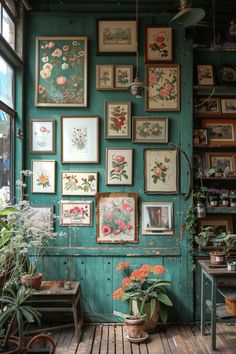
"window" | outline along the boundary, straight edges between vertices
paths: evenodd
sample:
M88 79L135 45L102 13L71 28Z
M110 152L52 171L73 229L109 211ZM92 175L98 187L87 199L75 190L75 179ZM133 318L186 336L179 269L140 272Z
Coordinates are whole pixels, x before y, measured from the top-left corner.
M13 108L14 107L13 102L13 89L14 75L14 71L12 67L0 56L0 101L1 101L11 108Z
M5 40L6 40L13 49L15 49L15 27L14 16L12 12L11 2L10 1L8 5L6 2L5 6L4 6L0 4L0 20L1 28L0 32Z

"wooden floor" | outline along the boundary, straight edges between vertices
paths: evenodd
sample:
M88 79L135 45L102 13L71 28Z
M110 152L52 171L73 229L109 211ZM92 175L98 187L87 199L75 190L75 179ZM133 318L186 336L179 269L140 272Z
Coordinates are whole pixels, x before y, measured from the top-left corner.
M114 325L101 324L97 325L89 325L84 327L79 344L75 337L72 329L66 329L51 333L57 343L56 354L145 354L184 354L188 353L195 354L221 353L228 354L236 354L236 325L221 324L217 324L217 351L211 351L210 346L210 334L202 337L198 326L169 325L157 333L150 335L146 343L138 344L130 344L124 337L125 329L121 324Z

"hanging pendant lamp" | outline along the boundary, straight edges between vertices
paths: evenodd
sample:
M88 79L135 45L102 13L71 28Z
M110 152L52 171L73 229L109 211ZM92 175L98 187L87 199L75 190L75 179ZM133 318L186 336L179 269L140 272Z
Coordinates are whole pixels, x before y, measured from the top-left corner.
M198 23L205 16L205 12L203 9L199 8L191 8L191 4L189 0L180 0L180 10L170 21L170 26L173 28L184 28L192 26Z
M144 94L144 90L146 86L140 79L139 72L139 61L138 42L137 38L138 34L138 0L136 0L136 74L133 82L129 85L131 93L131 94L137 98L142 98L143 94Z

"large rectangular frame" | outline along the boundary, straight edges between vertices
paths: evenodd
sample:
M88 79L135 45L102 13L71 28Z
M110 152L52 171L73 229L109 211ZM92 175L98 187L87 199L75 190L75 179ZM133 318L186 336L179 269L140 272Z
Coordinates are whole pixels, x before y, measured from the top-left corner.
M115 192L113 193L97 193L96 198L96 222L97 228L96 233L97 239L97 243L138 243L138 193L121 193Z
M99 117L95 116L61 116L61 163L99 163Z
M36 37L36 53L35 78L35 105L43 107L87 107L87 57L88 53L87 44L88 40L86 36L60 37L53 37Z

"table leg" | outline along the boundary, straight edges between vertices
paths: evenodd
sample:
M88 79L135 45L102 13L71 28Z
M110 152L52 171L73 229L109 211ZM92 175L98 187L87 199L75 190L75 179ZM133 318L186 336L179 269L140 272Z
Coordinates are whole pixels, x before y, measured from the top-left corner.
M216 287L217 285L215 280L213 277L212 281L211 296L211 333L211 342L212 350L216 350Z
M205 335L205 312L206 308L205 291L205 275L202 268L201 275L201 334L204 335Z

